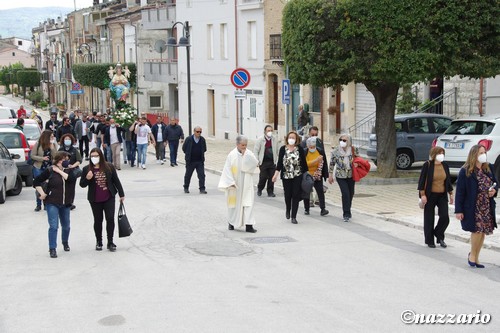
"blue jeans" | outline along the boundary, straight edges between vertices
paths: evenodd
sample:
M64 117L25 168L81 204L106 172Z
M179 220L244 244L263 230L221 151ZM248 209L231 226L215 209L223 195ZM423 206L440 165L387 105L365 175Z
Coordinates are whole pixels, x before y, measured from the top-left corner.
M61 205L57 204L52 204L50 203L45 205L47 212L49 227L48 233L49 243L49 249L57 249L57 236L59 221L60 221L62 232L61 239L62 237L62 242L68 242L70 230L70 206Z
M40 175L44 170L33 167L33 179L34 179ZM36 204L37 206L41 206L42 202L37 191L35 189Z
M136 143L133 141L125 141L126 148L127 154L127 160L130 162L135 162L136 148Z
M97 136L96 141L96 147L100 149L101 148L102 140L100 136L101 135Z
M111 147L110 145L106 145L106 148L104 150L104 154L107 161L108 162L112 163L113 161L112 156L112 152Z
M146 157L148 144L147 143L145 144L137 144L137 149L138 153L137 160L138 165L141 164L146 164Z
M168 143L169 143L170 159L170 163L173 164L177 164L177 161L176 163L178 148L179 144L179 140L169 140Z

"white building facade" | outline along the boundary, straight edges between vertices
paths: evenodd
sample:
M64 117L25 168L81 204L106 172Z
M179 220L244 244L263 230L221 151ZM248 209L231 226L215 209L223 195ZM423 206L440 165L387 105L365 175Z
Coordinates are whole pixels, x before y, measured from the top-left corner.
M262 134L265 123L264 95L265 91L264 58L264 17L262 0L219 0L199 1L181 0L176 2L176 19L181 22L189 21L190 29L191 53L190 61L191 73L192 127L201 126L205 136L220 139L233 139L240 133L253 140ZM188 114L187 85L187 60L185 48L178 48L178 101L180 122L187 131ZM244 88L248 96L242 102L241 111L235 98L235 89L231 82L231 73L237 68L245 68L250 74L250 84ZM182 36L182 27L178 26L177 37Z

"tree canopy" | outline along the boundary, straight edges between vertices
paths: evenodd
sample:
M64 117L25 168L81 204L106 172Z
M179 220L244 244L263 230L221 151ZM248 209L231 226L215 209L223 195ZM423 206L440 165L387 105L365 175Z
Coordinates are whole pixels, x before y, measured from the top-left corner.
M396 143L395 130L387 132L386 128L394 128L394 114L398 88L404 84L430 80L435 77L460 75L473 78L490 77L500 73L499 40L500 22L499 0L464 0L460 1L440 0L290 0L283 11L283 35L282 44L285 63L290 67L290 79L296 83L332 86L354 82L363 83L374 96L376 104L376 131L378 144L377 155L379 170L383 176L396 176L395 167Z

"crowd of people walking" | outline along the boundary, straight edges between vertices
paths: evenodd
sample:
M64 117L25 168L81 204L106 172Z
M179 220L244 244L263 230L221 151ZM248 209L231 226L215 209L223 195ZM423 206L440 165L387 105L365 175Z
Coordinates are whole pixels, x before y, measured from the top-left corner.
M181 126L172 118L167 126L160 115L153 126L143 114L128 127L122 127L111 117L98 114L90 116L76 112L72 117L64 117L60 123L56 115L52 114L31 154L36 200L35 212L42 211L42 201L48 217L49 255L53 258L57 257L57 236L59 223L62 230L61 238L64 251L69 251L70 213L74 208L75 186L79 177L79 185L88 189L87 197L94 219L95 249L100 252L103 248L102 220L106 220L107 249L113 252L117 249L113 238L115 227L115 197L118 193L121 203L126 198L117 171L121 169L121 149L124 163L146 169L148 144L154 145L157 164L166 163L166 146L170 147L170 167L178 167L177 158L179 144L184 152L185 166L183 189L189 195L192 173L197 172L199 194L207 194L205 182L205 157L207 145L200 126L196 126L191 134L185 137ZM362 159L348 134L340 134L338 142L328 154L315 126L309 126L302 136L294 131L287 133L282 146L272 126L266 124L262 136L256 140L253 150L248 147L249 139L239 134L235 147L227 156L218 186L225 194L228 211L228 230L243 228L246 232L257 233L254 214L255 194L260 198L265 189L269 198L276 198L275 185L279 176L283 188L285 219L298 225L299 204L303 201L304 215L310 215L312 206L320 206L319 216L329 215L325 200L326 183L337 183L341 194L342 216L344 222L351 222L355 184L362 168L366 175L368 162ZM470 151L466 162L459 172L455 195L449 168L445 160L445 148L433 147L429 153L429 160L423 164L417 188L423 215L424 243L431 248L439 247L446 248L446 230L450 222L448 204L455 204L455 217L461 221L462 229L471 233L471 248L466 260L471 267L484 268L479 256L486 235L491 234L496 227L494 198L497 194L497 182L492 165L487 162L485 146L475 145ZM255 192L253 179L256 173L259 177ZM438 220L435 226L435 209L437 208ZM89 163L81 169L84 158Z

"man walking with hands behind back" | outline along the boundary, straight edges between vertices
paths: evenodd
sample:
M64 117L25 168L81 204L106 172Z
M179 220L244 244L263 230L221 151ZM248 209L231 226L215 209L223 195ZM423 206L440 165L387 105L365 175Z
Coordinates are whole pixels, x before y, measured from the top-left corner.
M195 169L199 180L199 186L200 194L207 194L205 188L204 155L207 149L205 139L201 136L202 130L200 126L195 126L193 134L185 139L182 149L185 154L186 167L186 171L184 179L184 192L189 194L189 186L192 175Z
M264 131L264 135L257 140L254 149L254 153L259 162L259 170L260 168L259 181L257 187L257 195L262 196L262 191L266 185L267 181L267 192L269 197L275 197L274 190L274 183L271 181L274 174L278 157L278 140L273 135L273 129L271 125L266 125Z

